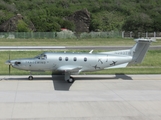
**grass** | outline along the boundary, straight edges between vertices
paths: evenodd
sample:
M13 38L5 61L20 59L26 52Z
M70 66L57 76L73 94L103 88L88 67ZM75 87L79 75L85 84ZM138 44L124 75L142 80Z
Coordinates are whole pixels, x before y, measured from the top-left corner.
M95 39L91 38L93 39L0 39L0 46L117 46L120 45L118 46L132 45L136 43L132 40L134 39L116 38L93 38ZM161 45L161 40L156 40L158 41L152 44L153 45Z
M135 65L131 65L126 68L120 69L112 69L99 71L95 72L85 73L86 74L122 74L120 73L129 74L160 74L161 72L161 50L151 50L149 51L148 51L146 56L142 64ZM10 51L10 58L12 59L23 58L27 58L36 56L45 51ZM9 59L9 51L0 51L0 69L0 75L8 75L8 67L5 63L5 61ZM11 74L14 75L28 75L29 73L30 72L19 70L12 68ZM44 73L33 73L36 74L51 74L51 72L46 72ZM84 74L83 72L82 74Z

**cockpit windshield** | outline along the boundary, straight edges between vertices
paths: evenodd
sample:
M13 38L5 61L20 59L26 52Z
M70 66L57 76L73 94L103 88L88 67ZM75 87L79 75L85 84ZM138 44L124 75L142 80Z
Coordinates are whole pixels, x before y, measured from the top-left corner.
M47 55L45 54L41 54L35 57L35 58L43 60L47 59Z

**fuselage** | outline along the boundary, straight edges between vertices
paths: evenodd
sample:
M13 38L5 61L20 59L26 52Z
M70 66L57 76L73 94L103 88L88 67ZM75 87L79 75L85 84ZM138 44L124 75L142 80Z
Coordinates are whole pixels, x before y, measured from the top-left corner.
M130 62L132 59L132 57L130 56L114 55L108 54L103 54L85 53L54 53L46 52L48 53L44 53L38 56L33 58L29 58L13 60L10 61L12 66L15 68L23 70L32 71L57 71L60 67L65 66L81 66L81 68L79 71L79 72L86 71L90 71L101 70L112 66L116 66L122 64Z

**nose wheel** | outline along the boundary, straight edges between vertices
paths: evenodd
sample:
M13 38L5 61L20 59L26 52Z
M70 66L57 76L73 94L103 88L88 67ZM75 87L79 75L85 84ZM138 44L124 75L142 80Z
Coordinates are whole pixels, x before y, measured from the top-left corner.
M29 80L33 80L33 76L29 76L28 79Z
M33 80L33 77L31 71L30 72L30 77L29 75L28 80Z

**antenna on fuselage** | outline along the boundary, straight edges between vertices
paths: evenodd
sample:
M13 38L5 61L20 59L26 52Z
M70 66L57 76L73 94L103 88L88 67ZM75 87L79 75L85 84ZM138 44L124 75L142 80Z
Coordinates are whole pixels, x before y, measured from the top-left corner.
M93 52L93 50L92 50L88 53L92 54Z

